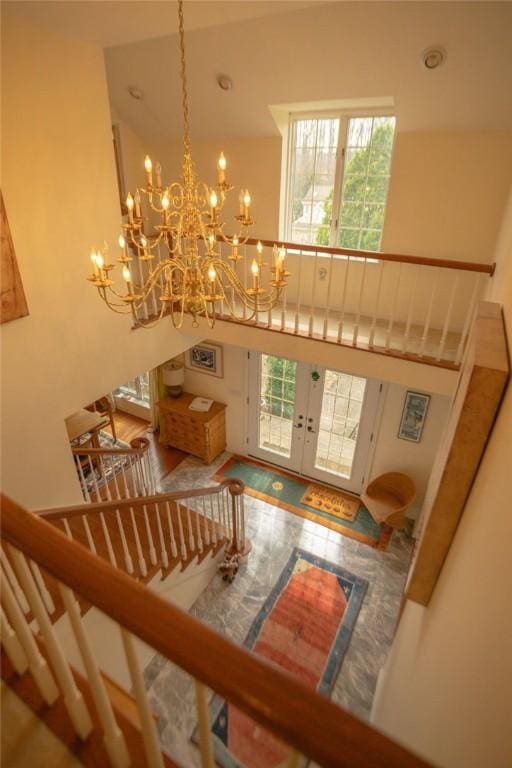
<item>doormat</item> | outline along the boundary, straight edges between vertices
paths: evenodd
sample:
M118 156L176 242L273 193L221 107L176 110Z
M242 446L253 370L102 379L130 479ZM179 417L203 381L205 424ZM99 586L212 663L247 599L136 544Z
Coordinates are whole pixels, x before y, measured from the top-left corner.
M308 480L298 477L280 469L250 458L234 455L218 469L213 478L219 482L227 478L237 478L245 482L245 493L261 500L347 536L382 551L387 549L393 530L390 526L377 524L362 503L358 501L358 509L354 519L341 521L332 511L316 509L302 500L307 488L310 484Z
M244 643L245 647L257 655L277 665L305 684L326 695L330 694L341 667L368 586L368 582L329 562L299 548L294 548L289 560L253 623ZM287 746L223 698L215 694L210 704L210 718L215 761L225 768L274 768L285 763L289 750ZM198 740L196 732L192 739Z
M343 520L354 521L361 503L358 499L339 491L333 490L327 487L312 483L308 485L304 494L301 499L301 503L320 511L328 512L327 513Z

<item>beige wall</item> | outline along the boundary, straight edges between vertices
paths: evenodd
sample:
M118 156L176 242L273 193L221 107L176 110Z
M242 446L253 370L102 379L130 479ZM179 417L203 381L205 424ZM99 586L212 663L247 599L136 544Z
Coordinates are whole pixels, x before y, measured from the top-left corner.
M510 588L512 581L512 559L510 555L512 528L510 478L512 434L512 387L510 383L452 545L429 607L425 609L411 602L406 605L376 699L373 718L375 725L444 768L508 768L512 763L512 680ZM503 302L508 339L512 338L512 194L497 250L498 268L489 299Z
M21 503L34 507L80 501L79 491L65 431L63 418L108 390L167 359L188 345L186 339L171 331L167 326L139 333L130 331L130 321L106 310L85 278L90 272L89 250L93 244L100 246L105 238L113 247L119 232L119 211L103 55L98 48L20 23L7 16L2 25L2 188L30 314L2 326L2 456L3 490Z

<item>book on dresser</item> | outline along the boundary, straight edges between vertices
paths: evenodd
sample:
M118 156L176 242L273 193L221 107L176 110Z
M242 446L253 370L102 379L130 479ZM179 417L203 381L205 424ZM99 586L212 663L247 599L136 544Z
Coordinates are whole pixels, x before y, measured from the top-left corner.
M166 398L158 403L160 415L161 442L189 453L202 459L209 465L226 447L225 428L225 404L214 401L207 411L192 410L189 406L198 396L184 392L177 398Z

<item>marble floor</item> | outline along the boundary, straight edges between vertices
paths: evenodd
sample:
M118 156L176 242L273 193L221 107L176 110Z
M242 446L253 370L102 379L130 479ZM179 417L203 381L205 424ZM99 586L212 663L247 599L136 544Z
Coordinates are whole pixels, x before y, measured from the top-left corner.
M337 564L370 583L346 654L331 699L363 720L369 717L378 674L385 660L392 638L411 554L412 540L395 531L386 553L379 551L265 502L245 496L246 532L253 545L252 551L243 563L233 584L229 585L217 574L192 607L191 614L234 641L242 644L255 617L288 560L293 548L297 546ZM189 739L195 727L194 689L191 677L157 654L145 669L145 678L153 709L159 717L158 726L163 746L182 766L197 765L197 754ZM169 491L216 484L211 478L215 471L230 456L225 453L209 466L191 457L187 459L162 482L162 491Z

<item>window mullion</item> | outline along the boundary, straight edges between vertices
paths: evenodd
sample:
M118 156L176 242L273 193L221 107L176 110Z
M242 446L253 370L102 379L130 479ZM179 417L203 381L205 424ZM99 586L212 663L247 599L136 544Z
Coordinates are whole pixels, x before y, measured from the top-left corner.
M338 238L342 183L343 179L344 159L345 149L347 137L348 119L341 114L339 120L337 155L332 204L332 211L329 246L336 246Z

